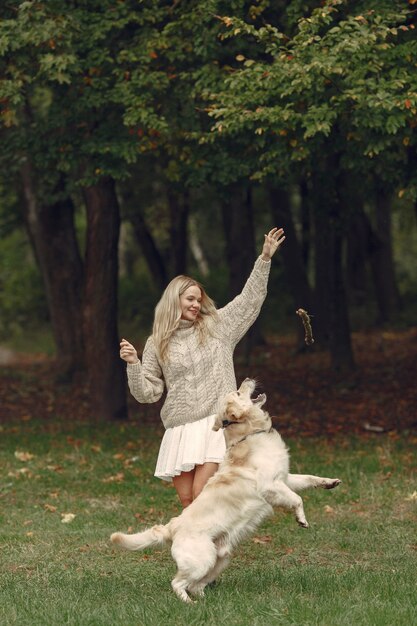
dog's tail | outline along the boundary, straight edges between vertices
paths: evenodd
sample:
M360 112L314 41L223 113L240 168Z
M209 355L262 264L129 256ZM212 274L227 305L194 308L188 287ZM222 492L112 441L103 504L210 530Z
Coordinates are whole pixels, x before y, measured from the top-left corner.
M159 545L163 545L171 541L171 533L169 529L169 524L165 525L157 525L140 533L132 534L126 534L118 532L113 533L110 538L112 542L124 548L131 550L138 550Z

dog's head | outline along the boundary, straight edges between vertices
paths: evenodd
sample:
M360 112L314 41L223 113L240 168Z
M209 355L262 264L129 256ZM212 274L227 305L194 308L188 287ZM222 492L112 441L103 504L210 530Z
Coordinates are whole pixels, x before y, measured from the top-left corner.
M266 400L266 394L261 394L252 400L251 396L255 389L256 384L254 380L247 378L242 383L239 389L226 395L222 402L221 408L215 419L213 430L217 431L221 428L225 429L226 439L244 436L258 430L265 430L271 428L271 420L267 412L263 411L262 407Z

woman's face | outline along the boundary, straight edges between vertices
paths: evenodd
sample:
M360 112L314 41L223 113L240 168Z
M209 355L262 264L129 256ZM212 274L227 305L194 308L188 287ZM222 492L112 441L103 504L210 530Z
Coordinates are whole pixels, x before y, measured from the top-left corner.
M198 287L194 285L187 288L184 293L180 296L181 318L182 319L190 321L195 321L200 311L201 307L201 302L202 296L201 291Z

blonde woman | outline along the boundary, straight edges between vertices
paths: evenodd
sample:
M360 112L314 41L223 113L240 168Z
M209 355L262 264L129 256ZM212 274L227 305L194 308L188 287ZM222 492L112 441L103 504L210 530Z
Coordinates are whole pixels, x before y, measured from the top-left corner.
M265 237L261 255L256 259L254 267L241 293L223 308L217 310L212 300L198 282L186 276L178 276L168 284L155 310L153 333L147 340L141 362L133 345L123 338L120 344L120 357L127 362L128 385L132 394L139 403L150 403L158 401L166 390L166 398L161 411L161 417L165 430L156 465L155 476L168 481L172 480L183 507L188 506L199 494L208 480L216 471L225 453L225 443L222 429L215 433L212 428L219 401L226 393L237 389L233 363L234 349L258 316L267 292L267 285L272 257L285 239L283 229L273 228Z

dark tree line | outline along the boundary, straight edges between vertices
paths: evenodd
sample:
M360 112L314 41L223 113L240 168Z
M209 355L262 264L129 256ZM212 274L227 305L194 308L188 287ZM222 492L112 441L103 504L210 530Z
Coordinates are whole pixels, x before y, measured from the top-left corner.
M281 254L286 283L296 307L314 311L317 342L330 351L333 366L341 370L355 367L350 338L349 306L368 297L370 274L380 323L394 320L401 306L392 252L391 215L397 194L413 199L416 187L413 124L417 102L415 79L407 60L415 52L414 19L399 3L381 2L309 2L305 8L298 2L264 3L256 9L243 0L231 10L227 3L212 0L203 8L202 3L126 2L114 4L111 0L82 6L77 3L14 2L0 9L1 69L5 78L0 87L3 174L18 190L16 204L20 209L43 279L61 377L87 376L91 401L100 419L126 417L124 364L118 358L118 248L121 221L129 224L156 288L161 291L172 276L201 267L206 253L203 234L223 240L224 259L229 271L229 299L239 292L253 265L262 222L284 227L287 240ZM221 215L222 233L215 233L202 224L208 211ZM162 208L163 224L148 214L156 195ZM262 338L257 325L248 338L247 349ZM81 212L86 227L82 235L75 219Z

